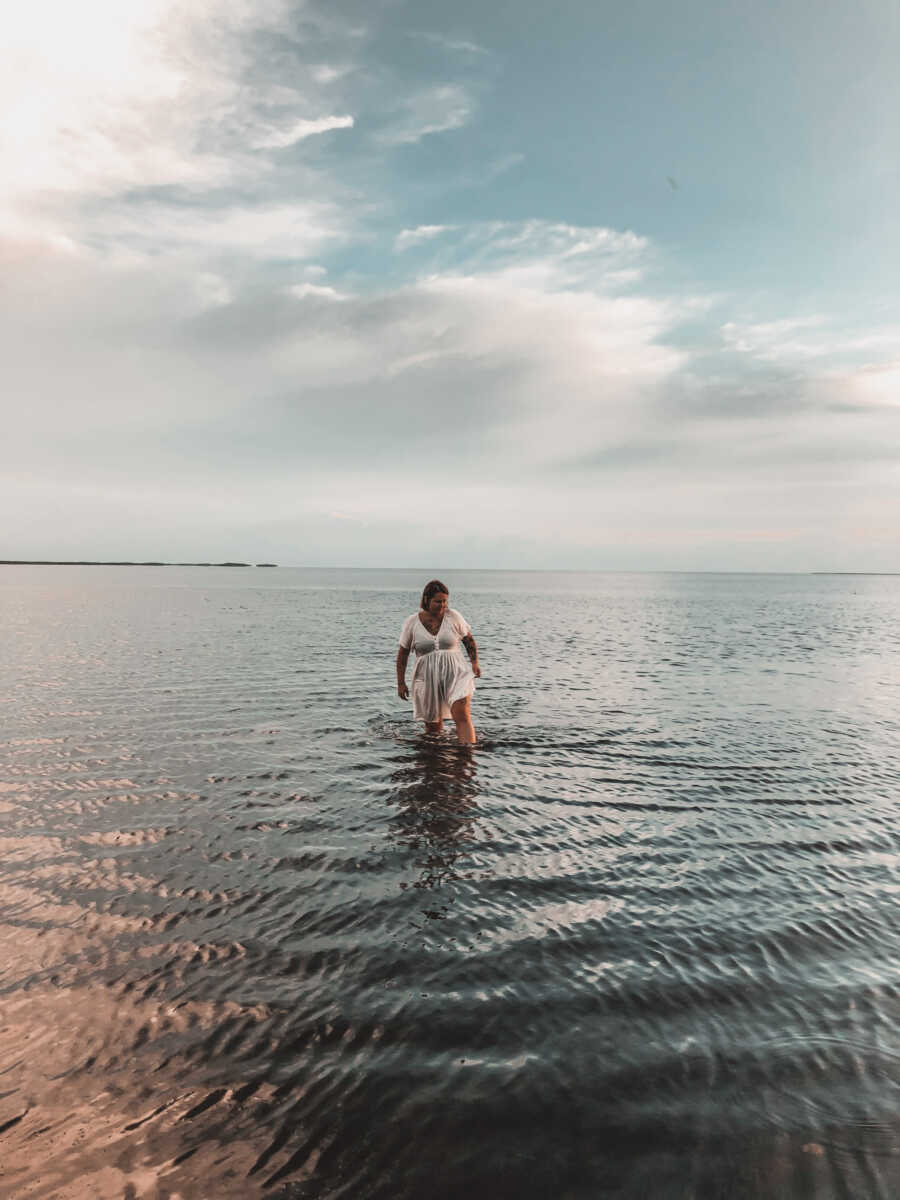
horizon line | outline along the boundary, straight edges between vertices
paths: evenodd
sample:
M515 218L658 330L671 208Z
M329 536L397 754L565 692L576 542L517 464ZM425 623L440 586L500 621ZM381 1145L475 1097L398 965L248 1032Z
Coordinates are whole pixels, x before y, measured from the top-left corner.
M437 569L449 572L612 574L763 575L798 576L857 576L890 577L900 576L900 571L822 569L789 570L701 568L545 567L478 567L446 566ZM416 566L367 566L291 564L231 560L227 561L95 560L66 560L0 559L0 566L33 566L190 567L338 571L370 571L421 572L427 574L434 568Z

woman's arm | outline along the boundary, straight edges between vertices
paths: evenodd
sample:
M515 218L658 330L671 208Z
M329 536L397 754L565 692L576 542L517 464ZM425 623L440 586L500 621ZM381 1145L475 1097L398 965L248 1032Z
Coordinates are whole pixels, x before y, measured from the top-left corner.
M473 674L477 677L481 676L480 665L479 667L477 645L473 636L471 633L462 638L462 642L465 647L472 666Z
M406 648L401 647L398 651L396 662L397 678L397 686L398 694L401 699L408 699L409 693L405 680L406 669L409 657L410 650Z

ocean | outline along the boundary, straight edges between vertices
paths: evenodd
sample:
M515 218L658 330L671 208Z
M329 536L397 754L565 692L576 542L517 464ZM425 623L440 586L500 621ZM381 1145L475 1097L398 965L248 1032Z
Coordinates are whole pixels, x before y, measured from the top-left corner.
M3 654L0 658L0 1195L21 1198L464 1200L891 1198L900 1196L900 831L900 577L124 567L0 567ZM396 694L394 660L399 629L432 574L444 578L479 642L483 675L471 706L480 744L460 749L451 730L426 738Z

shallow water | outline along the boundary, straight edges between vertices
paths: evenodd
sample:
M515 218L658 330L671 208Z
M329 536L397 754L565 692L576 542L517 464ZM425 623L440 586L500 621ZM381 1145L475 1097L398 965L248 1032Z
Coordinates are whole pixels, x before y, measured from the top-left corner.
M482 744L470 751L421 735L393 688L394 642L427 572L1 567L0 752L0 1194L19 1197L537 1198L894 1197L900 1194L900 1016L897 795L900 784L900 578L453 572L447 582L480 643L484 676L472 707Z

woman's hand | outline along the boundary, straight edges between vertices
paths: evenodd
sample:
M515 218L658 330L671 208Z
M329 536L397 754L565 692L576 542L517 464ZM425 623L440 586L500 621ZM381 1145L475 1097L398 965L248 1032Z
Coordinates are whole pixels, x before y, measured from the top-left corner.
M479 665L477 661L472 663L472 667L473 675L477 678L481 678L481 670Z
M408 660L410 652L409 648L401 646L398 650L396 662L396 674L398 695L400 699L405 700L409 699L409 691L406 685L405 678Z

